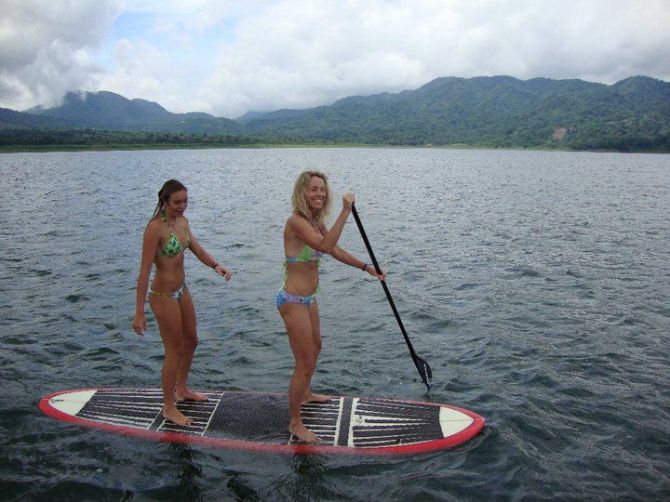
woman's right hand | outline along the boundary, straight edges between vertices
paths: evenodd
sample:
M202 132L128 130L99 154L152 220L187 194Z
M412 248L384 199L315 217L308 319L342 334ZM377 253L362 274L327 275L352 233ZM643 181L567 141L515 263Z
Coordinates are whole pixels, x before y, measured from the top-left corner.
M144 313L136 314L133 320L132 325L133 329L138 335L143 336L146 330L147 323Z
M355 201L355 198L353 193L348 192L343 195L343 209L349 211L351 211L353 205Z

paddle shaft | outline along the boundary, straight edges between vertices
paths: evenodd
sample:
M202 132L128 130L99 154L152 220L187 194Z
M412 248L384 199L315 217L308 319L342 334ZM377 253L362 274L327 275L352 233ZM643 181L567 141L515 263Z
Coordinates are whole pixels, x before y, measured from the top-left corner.
M429 376L430 370L428 364L417 356L403 324L398 311L385 281L381 279L381 283L388 301L407 345L412 358L422 379L426 385L430 388ZM352 212L355 220L364 242L373 264L378 274L382 273L364 229L361 222L357 211L355 205L352 205Z

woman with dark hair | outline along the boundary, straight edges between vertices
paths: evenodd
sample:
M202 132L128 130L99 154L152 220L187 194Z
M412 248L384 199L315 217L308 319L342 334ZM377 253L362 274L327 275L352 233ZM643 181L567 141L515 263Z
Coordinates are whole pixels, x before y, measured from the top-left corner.
M155 211L144 232L140 271L137 283L136 310L132 326L137 335L143 335L146 330L144 303L148 292L149 303L157 321L165 352L161 375L164 402L163 417L179 425L188 426L193 422L176 408L176 401L189 400L203 401L208 399L206 395L189 390L187 386L188 376L194 352L198 343L195 310L185 279L184 264L184 253L187 248L202 262L227 280L231 278L231 270L220 265L202 246L194 236L184 213L188 204L187 188L181 183L173 179L166 182L158 193L158 201ZM150 288L149 279L153 264L156 268Z
M296 180L292 197L293 213L287 220L284 231L284 249L286 257L286 274L284 283L277 294L276 305L285 324L291 348L295 358L295 368L289 384L289 401L290 415L289 432L302 441L315 442L320 439L304 425L300 416L301 404L312 401L327 401L329 397L312 393L311 382L321 348L320 319L316 294L319 282L319 259L325 252L339 261L383 280L385 276L376 272L375 267L356 258L337 245L339 239L354 202L354 194L348 193L343 196L343 209L329 231L324 222L332 199L326 175L315 171L304 171Z

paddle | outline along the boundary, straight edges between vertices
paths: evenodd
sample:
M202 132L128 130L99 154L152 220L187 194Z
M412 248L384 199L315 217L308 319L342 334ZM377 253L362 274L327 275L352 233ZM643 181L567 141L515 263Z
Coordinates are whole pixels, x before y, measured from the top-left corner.
M384 290L385 294L397 321L409 350L410 354L419 373L423 381L429 390L432 382L432 371L428 363L417 355L411 343L385 281L380 281ZM352 205L352 211L357 225L377 273L381 275L381 271L361 222L357 211L355 205Z

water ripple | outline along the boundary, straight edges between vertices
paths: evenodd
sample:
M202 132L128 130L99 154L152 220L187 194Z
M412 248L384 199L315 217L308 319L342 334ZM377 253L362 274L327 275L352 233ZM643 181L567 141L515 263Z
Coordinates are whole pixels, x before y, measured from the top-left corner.
M455 500L528 499L661 500L670 492L670 339L670 248L668 156L419 149L260 149L232 150L0 154L3 182L0 276L0 381L0 456L3 496L11 499L196 499ZM42 416L36 406L40 396L65 388L124 386L158 387L163 350L152 315L143 339L130 330L142 233L161 182L176 175L190 188L189 217L196 235L210 252L234 270L233 280L227 284L189 255L185 267L198 314L199 344L190 379L195 388L284 392L293 367L292 353L272 299L282 279L281 229L290 209L289 195L296 172L316 166L329 172L336 196L353 187L361 217L416 352L431 363L435 386L427 394L380 286L354 269L324 258L320 300L324 349L314 378L316 389L331 394L380 396L453 403L485 415L488 425L477 438L451 451L397 458L312 456L290 457L142 441L73 427ZM347 223L339 244L366 261L366 251L354 223Z

